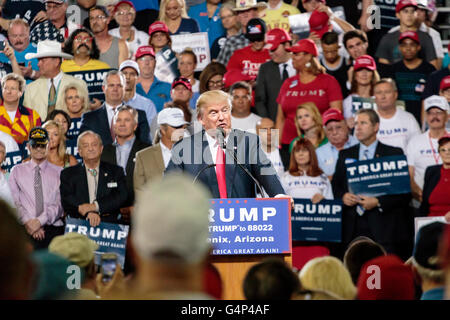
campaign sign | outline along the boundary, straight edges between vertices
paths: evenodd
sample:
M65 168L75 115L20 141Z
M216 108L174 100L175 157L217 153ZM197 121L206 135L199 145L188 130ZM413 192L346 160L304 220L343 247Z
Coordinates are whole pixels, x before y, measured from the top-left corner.
M22 153L19 149L18 151L10 152L7 153L5 159L1 165L1 168L8 172L10 172L10 171L14 165L21 163L23 158L22 157Z
M99 69L97 70L83 71L67 72L67 74L71 75L78 79L83 80L86 82L89 94L89 99L91 100L94 98L98 99L101 101L105 100L104 94L102 88L102 84L104 79L106 75L111 69Z
M348 184L350 192L354 194L375 197L385 195L410 193L410 180L406 156L402 155L398 156L392 156L376 158L368 160L349 162L350 158L346 160L346 165Z
M72 139L77 139L80 133L81 123L81 118L72 118L70 127L66 135L67 139L71 140Z
M125 260L126 244L129 231L129 226L125 225L101 222L98 227L91 227L89 221L67 217L66 222L65 233L75 232L86 235L90 239L96 242L99 247L97 251L95 251L95 264L100 265L101 259L101 255L104 253L115 253L118 258L118 262L123 269Z
M355 114L356 114L357 111L361 109L371 109L376 110L377 107L375 102L373 98L365 98L356 96L352 96L352 113Z
M174 51L168 46L166 46L156 53L155 61L156 60L155 72L155 76L161 81L169 83L172 83L175 78L179 76L178 65L178 61Z
M342 210L342 201L338 200L323 200L318 203L314 204L308 199L294 199L294 209L291 216L292 228L292 241L316 241L337 242L341 242Z
M208 33L204 32L200 32L196 33L182 34L175 35L171 35L172 44L172 48L174 52L180 53L187 48L190 48L195 54L197 58L197 65L195 71L201 71L209 64L211 60L210 55L210 48L208 38Z
M213 255L272 254L277 254L292 253L291 236L290 200L286 198L272 199L234 198L232 199L211 199L211 208L209 212L209 216L210 226L209 225L210 236L209 241L213 248Z

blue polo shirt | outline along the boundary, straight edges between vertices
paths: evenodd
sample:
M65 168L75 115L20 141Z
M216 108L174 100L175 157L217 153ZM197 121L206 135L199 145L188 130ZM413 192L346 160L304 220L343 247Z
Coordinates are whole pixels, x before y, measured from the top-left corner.
M136 93L145 97L151 100L155 105L156 109L158 113L163 109L165 103L171 100L170 94L171 88L171 84L158 80L157 77L154 77L154 80L148 92L145 92L140 83L137 84L136 89Z
M321 146L316 149L316 153L318 160L319 167L320 167L328 177L334 175L336 165L339 155L339 150L335 147L329 142ZM349 138L344 145L343 149L351 147L357 144L358 140L353 136L349 134Z
M225 34L225 30L222 24L219 13L221 4L219 4L214 14L210 19L208 16L207 6L206 1L202 3L189 8L188 15L189 17L197 21L201 32L207 32L208 34L209 46L211 47L215 40L219 37Z
M39 70L38 65L38 59L34 58L30 60L25 59L25 55L28 53L35 53L37 52L37 48L30 42L30 43L27 48L23 51L22 52L14 51L16 59L19 64L21 63L25 63L25 66L28 66L28 63L31 62L31 66L33 70L37 71ZM6 63L10 63L9 59L8 58L4 53L0 53L0 62ZM31 82L33 81L31 79L27 79L27 84Z

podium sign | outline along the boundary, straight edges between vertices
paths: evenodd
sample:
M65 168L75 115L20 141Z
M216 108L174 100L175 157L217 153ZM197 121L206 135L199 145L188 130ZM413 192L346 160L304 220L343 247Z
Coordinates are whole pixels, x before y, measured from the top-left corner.
M213 255L245 255L268 254L280 254L291 253L292 249L291 240L291 231L290 200L286 198L255 199L251 198L245 199L234 198L232 199L211 199L211 208L209 214L210 227L209 225L210 236L209 241L213 248Z

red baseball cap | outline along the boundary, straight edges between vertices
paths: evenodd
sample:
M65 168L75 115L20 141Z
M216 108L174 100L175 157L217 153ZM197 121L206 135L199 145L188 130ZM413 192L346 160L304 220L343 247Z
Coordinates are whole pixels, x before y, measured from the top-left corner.
M169 33L169 30L167 26L164 22L160 21L156 21L149 26L149 30L148 32L151 37L153 33L158 32L162 32Z
M316 33L320 39L323 35L323 34L329 31L329 17L327 13L325 12L320 12L316 10L312 12L312 13L309 20L310 32Z
M293 53L304 52L309 53L316 57L318 56L318 50L316 45L313 40L309 39L302 39L290 48L285 50Z
M324 126L330 121L340 121L344 120L344 118L342 114L339 110L332 108L329 109L323 113L322 117Z
M271 51L273 51L277 49L280 44L287 42L292 41L292 39L288 32L285 30L280 28L276 28L271 30L266 33L266 44L265 48Z
M177 85L181 84L185 86L189 91L192 91L192 85L190 83L189 79L188 79L184 77L178 77L173 80L171 88L174 89Z
M354 67L354 71L357 71L364 68L369 70L374 71L377 69L375 61L370 55L362 55L355 60Z
M440 83L440 90L447 90L445 89L450 88L450 76L447 76L443 78Z
M403 41L404 39L408 38L420 44L420 39L419 41L418 33L414 31L404 31L406 32L402 32L399 37L399 43Z
M150 55L154 57L155 57L155 53L153 47L151 46L146 45L144 46L140 46L137 50L135 54L135 58L136 60L145 55Z
M248 74L244 74L240 69L229 69L225 74L223 78L224 85L225 89L230 87L235 83L241 81L250 81L255 80L256 77L249 76Z
M417 8L417 2L414 0L400 0L396 6L396 13L397 13L404 9L405 7L412 6L416 8Z
M113 12L114 13L115 13L120 5L125 4L129 5L131 7L136 11L134 4L130 1L122 0L124 1L119 1L115 6Z

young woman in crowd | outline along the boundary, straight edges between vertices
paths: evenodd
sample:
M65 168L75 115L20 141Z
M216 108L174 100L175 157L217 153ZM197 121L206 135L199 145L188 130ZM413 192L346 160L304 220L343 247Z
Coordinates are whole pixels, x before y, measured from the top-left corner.
M61 126L55 121L49 120L42 126L47 130L49 137L49 143L47 159L52 164L65 168L74 165L78 164L78 163L75 157L66 153L66 139Z
M307 102L298 106L296 114L295 124L297 129L298 136L290 143L290 152L292 152L293 144L301 138L305 138L309 140L313 145L316 148L328 142L323 127L322 122L322 118L315 104L311 102Z
M343 114L350 129L353 129L354 125L354 116L357 110L353 109L353 97L368 98L374 98L373 93L374 85L381 79L376 69L376 64L373 58L368 55L363 55L355 60L354 71L350 80L351 86L350 91L350 95L345 98L343 102L343 107L344 111Z
M164 22L160 21L157 21L150 25L149 30L149 36L148 45L152 46L156 55L159 51L166 46L170 47L171 49L172 42L170 37L169 30L167 26Z
M188 17L186 10L185 0L161 0L160 8L158 20L163 22L167 25L170 35L173 35L187 33L195 33L200 31L197 21Z
M216 62L210 62L201 73L199 79L200 77L200 94L212 90L222 90L224 87L224 83L223 79L226 72L226 68L223 64Z
M59 124L61 126L63 134L68 138L68 133L71 126L71 118L65 111L57 109L51 112L48 116L46 121L53 120Z

